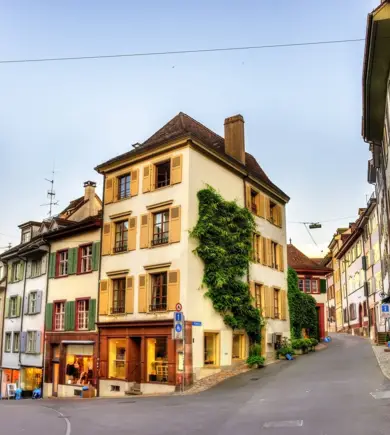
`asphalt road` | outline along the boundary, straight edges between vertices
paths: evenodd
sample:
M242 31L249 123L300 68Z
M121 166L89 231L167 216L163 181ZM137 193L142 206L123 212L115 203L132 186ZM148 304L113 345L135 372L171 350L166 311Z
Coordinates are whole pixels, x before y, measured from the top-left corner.
M10 402L4 401L0 403L0 435L25 433L29 435L123 435L234 435L390 435L390 384L382 375L368 340L345 335L335 336L328 349L301 357L293 362L284 361L259 370L254 370L226 381L209 390L195 396L143 397L117 399L69 400L50 400Z

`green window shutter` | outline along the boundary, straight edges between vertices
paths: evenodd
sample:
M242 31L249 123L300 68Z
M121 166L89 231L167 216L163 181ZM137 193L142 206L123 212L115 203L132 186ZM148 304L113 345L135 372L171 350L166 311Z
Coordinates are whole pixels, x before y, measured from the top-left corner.
M96 312L96 299L91 299L89 302L89 330L95 330Z
M8 277L7 279L9 283L12 283L12 264L8 264Z
M92 246L92 270L97 271L99 267L100 251L100 242L94 242Z
M68 274L75 274L77 271L77 266L78 248L70 248L68 251Z
M20 266L19 271L18 280L23 280L24 276L25 263L22 261L21 263L20 261Z
M74 331L75 329L75 301L67 301L65 305L65 330L68 331Z
M50 331L52 330L53 314L53 305L52 303L48 303L46 306L45 315L45 324L46 330Z
M327 290L326 281L325 279L321 279L320 282L320 292L322 293L326 293Z
M10 305L9 302L9 298L6 298L5 309L5 318L8 318L9 316L9 309Z
M21 296L17 296L16 313L16 317L20 317L21 311L22 298Z
M49 265L49 278L54 278L56 274L56 254L55 252L50 254Z

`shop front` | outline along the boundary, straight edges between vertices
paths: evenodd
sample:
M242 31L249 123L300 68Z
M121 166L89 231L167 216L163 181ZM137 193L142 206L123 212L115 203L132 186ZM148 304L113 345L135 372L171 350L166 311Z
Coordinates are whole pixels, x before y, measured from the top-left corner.
M182 380L184 366L178 364L180 348L172 338L173 323L171 320L154 322L104 323L99 324L99 396L120 396L130 391L136 386L144 393L156 393L173 392ZM186 362L187 374L185 378L187 384L192 382L192 356L186 347ZM186 328L187 334L187 341L191 347L192 340L191 336L191 328Z
M43 372L42 368L34 367L22 367L20 371L20 387L22 390L22 396L26 398L28 397L32 397L33 391L38 388L42 390L42 378Z
M18 389L20 386L20 370L16 369L4 368L2 369L1 386L1 398L7 398L7 384L15 384Z
M96 350L97 333L88 333L76 340L75 334L54 334L47 333L46 342L45 374L44 397L68 397L79 396L83 388L87 386L93 392L92 396L95 395L97 383Z

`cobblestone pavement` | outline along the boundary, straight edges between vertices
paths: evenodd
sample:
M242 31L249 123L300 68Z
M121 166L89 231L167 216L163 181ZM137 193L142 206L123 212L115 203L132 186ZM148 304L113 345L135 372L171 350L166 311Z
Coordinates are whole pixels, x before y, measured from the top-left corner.
M378 361L378 363L384 375L389 379L390 379L390 352L384 352L385 346L373 346L373 350L376 357Z

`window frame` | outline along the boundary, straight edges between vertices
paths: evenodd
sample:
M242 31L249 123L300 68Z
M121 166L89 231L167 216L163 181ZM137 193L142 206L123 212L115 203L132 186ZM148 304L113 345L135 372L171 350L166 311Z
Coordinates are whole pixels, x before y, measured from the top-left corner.
M155 190L157 190L171 185L172 174L171 173L171 158L165 160L158 162L157 161L154 165L154 180ZM159 182L158 178L159 176L159 168L164 167L162 166L166 166L168 170L164 175L168 174L164 182Z
M29 330L28 332L27 330L26 341L26 353L30 354L34 354L37 353L36 345L37 337L37 331L35 330ZM31 349L30 347L30 343L32 344ZM32 339L30 342L30 337L32 337Z
M14 332L13 333L12 351L14 353L19 353L20 349L20 331L16 331ZM17 349L15 345L15 344L17 343ZM17 335L17 340L15 339Z
M53 318L52 323L53 327L53 331L64 331L65 329L65 308L66 300L55 300L57 301L53 301ZM56 315L59 314L60 314L62 318L63 327L61 329L57 329L56 324ZM63 304L63 311L62 311L59 313L56 312L56 306L61 304L62 306Z
M117 198L118 200L122 200L127 199L131 197L131 172L120 175L120 176L117 177ZM122 180L124 180L124 186L122 189Z
M112 280L112 301L111 314L125 314L126 310L125 311L126 295L126 277L120 277ZM122 289L119 283L124 284ZM117 283L119 288L115 288L115 287Z
M251 212L257 215L257 214L259 211L257 208L257 199L259 194L260 193L251 188L250 190L250 194L251 202L250 200L251 208Z
M276 218L274 215L274 211L278 209L277 208L278 204L273 201L270 198L269 203L269 220L272 224L276 225Z
M278 243L271 240L271 246L272 264L272 268L278 270L279 270L278 257L277 253L277 249Z
M303 278L298 278L298 289L303 292L304 292L304 283L305 279Z
M170 208L161 210L152 213L152 237L151 246L157 246L164 245L169 243L170 219ZM157 223L156 221L156 217L161 215L161 221ZM161 231L156 232L156 228L161 228Z
M92 243L85 243L87 244L80 245L78 248L78 274L84 274L89 273L93 271L92 266ZM83 270L83 261L89 258L89 263L90 269L86 270ZM84 256L83 251L88 248L90 248L90 253L89 255L85 255Z
M22 230L21 240L21 244L28 243L31 239L31 229L29 228L30 229ZM27 236L27 240L23 240L25 239L25 236Z
M56 252L56 277L59 278L65 277L69 275L69 249L64 249ZM66 273L64 274L60 273L62 267L66 267ZM61 259L61 256L65 254L66 252L66 259Z
M255 302L255 307L261 311L262 309L262 304L261 297L263 286L263 284L257 283L254 284Z
M280 319L281 315L280 310L280 303L279 299L280 295L280 289L278 288L273 288L273 292L274 292L273 296L274 300L274 318L276 319Z
M123 219L125 220L119 220L114 222L114 248L113 246L114 253L118 253L127 252L128 248L129 224L129 220L127 219ZM118 232L118 228L120 229Z
M33 259L31 262L31 269L30 278L40 277L38 276L42 275L42 258L38 259ZM34 266L35 264L35 268ZM39 268L38 266L39 264ZM34 272L36 273L33 273Z
M150 274L151 286L151 295L150 299L151 303L149 307L149 312L164 312L168 310L168 272L166 271L159 272ZM157 283L157 286L155 283L158 278L162 278L162 281Z
M10 296L9 301L9 316L10 318L14 318L17 317L17 310L18 296L16 295L12 295L14 296ZM14 314L12 309L14 304Z
M356 305L355 303L351 303L349 306L349 316L350 320L356 320L357 318Z
M82 298L76 298L75 301L75 329L79 331L85 331L89 330L89 326L90 302L91 298L89 297L84 297ZM85 316L84 322L85 320L86 327L80 328L79 313L80 315L79 304L81 302L85 302L88 304L87 309L83 311Z
M19 273L21 266L21 262L19 261L12 263L11 268L11 282L13 283L21 281L19 278Z
M35 291L31 291L28 296L28 314L36 314L37 312L37 303L38 297L37 299L38 293L38 291L34 290ZM35 295L35 309L33 311L32 303L34 300L32 300L32 296Z
M4 352L9 353L11 353L12 347L12 332L5 332L4 348Z

